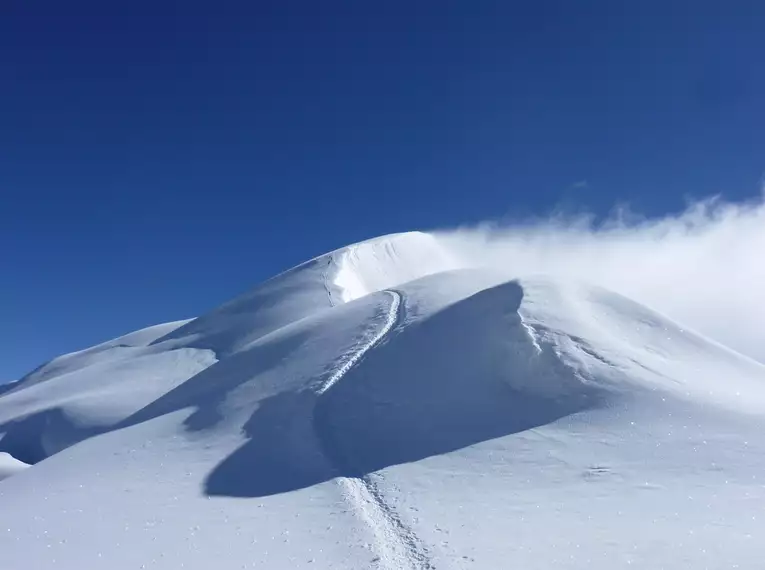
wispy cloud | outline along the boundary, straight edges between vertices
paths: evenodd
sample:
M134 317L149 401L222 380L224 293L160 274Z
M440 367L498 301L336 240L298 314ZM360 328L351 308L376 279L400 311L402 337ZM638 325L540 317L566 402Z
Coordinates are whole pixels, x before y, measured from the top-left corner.
M765 362L765 203L762 198L748 203L731 203L715 198L691 204L684 212L656 219L643 219L624 211L603 223L595 224L592 217L582 216L573 218L561 216L505 227L487 224L477 228L461 229L447 234L460 253L474 262L508 269L518 275L547 273L560 277L588 281L621 293L647 305L743 353Z

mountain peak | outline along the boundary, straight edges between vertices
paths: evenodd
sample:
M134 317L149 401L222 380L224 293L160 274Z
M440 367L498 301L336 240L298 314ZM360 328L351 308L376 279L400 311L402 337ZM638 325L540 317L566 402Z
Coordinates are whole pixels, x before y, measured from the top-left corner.
M710 543L726 565L751 566L759 546L736 538L757 532L759 458L765 450L760 437L765 412L765 367L699 335L628 298L592 285L513 274L513 268L491 269L470 263L436 235L414 232L381 237L342 248L292 268L196 319L152 327L51 361L0 395L0 478L0 523L8 531L1 551L9 567L96 567L208 567L219 561L225 543L227 565L253 564L268 568L382 568L619 567L626 552L646 566L696 567L707 564ZM50 548L38 548L43 535Z

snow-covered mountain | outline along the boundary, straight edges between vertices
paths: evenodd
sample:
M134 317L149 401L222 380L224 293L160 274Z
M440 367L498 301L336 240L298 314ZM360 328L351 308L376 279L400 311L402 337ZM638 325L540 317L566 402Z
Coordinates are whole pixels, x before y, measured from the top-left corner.
M470 266L436 236L411 232L363 242L308 261L199 318L151 327L49 362L0 393L0 551L0 569L183 568L481 569L760 568L765 551L761 509L765 496L765 367L616 293L587 284Z

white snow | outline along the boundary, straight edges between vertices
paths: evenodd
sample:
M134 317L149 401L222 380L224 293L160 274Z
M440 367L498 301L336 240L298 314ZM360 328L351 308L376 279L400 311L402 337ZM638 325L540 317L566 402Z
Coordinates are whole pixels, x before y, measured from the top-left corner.
M9 454L4 452L0 452L0 481L9 477L29 467L29 465L18 460Z
M155 327L50 362L0 396L0 453L0 535L1 568L210 568L469 569L760 568L762 556L761 506L764 499L765 367L621 295L582 282L463 263L446 239L413 232L375 239L332 252L284 273L197 319Z
M168 323L152 326L136 331L86 349L60 356L45 364L21 379L25 386L44 381L48 378L63 375L70 371L77 371L101 360L108 362L121 358L122 354L130 356L135 352L128 349L147 346L188 322L188 320Z
M380 291L428 275L461 267L456 258L432 235L420 232L410 232L370 240L344 248L334 255L338 267L333 283L340 288L342 300L346 302L356 299L375 291Z

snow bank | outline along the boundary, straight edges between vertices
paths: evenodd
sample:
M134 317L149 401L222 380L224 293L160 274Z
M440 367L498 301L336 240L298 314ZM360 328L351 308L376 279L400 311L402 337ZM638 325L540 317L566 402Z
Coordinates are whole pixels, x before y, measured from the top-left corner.
M16 459L8 453L0 452L0 481L9 477L29 467L29 465Z

